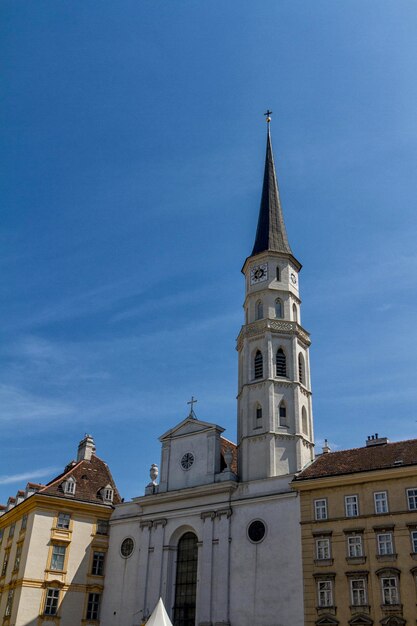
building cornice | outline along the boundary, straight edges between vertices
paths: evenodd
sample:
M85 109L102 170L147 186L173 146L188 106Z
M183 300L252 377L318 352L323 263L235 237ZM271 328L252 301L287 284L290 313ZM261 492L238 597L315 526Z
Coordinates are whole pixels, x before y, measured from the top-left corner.
M384 468L376 468L372 470L368 470L348 473L344 474L336 474L331 476L312 478L307 479L295 477L291 484L292 488L301 491L309 491L313 489L332 488L342 487L344 485L360 484L377 480L387 480L393 478L397 479L400 477L415 477L416 473L416 465L403 466Z
M237 350L240 351L243 346L244 339L258 336L268 332L275 334L284 335L295 336L308 348L311 344L310 335L303 327L296 322L282 319L274 319L266 318L246 325L243 325L237 339Z

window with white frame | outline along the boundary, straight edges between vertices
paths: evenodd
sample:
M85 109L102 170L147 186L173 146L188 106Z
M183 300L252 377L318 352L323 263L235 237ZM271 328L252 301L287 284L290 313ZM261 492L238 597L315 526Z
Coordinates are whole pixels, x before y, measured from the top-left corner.
M382 600L384 605L395 605L399 603L398 594L398 579L395 577L381 577L382 593Z
M99 576L103 576L104 572L104 565L105 553L103 552L98 551L97 553L96 550L93 554L93 558L91 574L94 575Z
M64 571L64 566L66 550L66 545L53 545L50 569L57 571Z
M314 505L315 517L316 520L324 520L328 518L327 509L327 500L325 499L319 499L314 501Z
M7 569L9 559L10 555L10 548L9 548L5 550L3 562L1 572L1 574L0 574L2 577L5 576Z
M363 544L361 535L351 535L347 537L347 548L348 556L352 558L361 557L363 556Z
M417 530L413 530L412 532L411 530L411 539L412 551L413 553L417 553Z
M377 534L377 538L378 554L382 556L383 555L389 555L393 554L393 545L392 532L382 533Z
M87 609L86 620L98 620L99 618L100 597L100 593L89 593L88 598Z
M57 528L64 529L69 529L71 516L70 514L62 512L58 512L57 524Z
M107 485L103 490L103 500L107 502L112 502L113 500L114 491L112 487L109 485Z
M355 517L359 515L358 499L358 495L353 495L349 496L345 496L345 511L346 517Z
M319 560L327 560L331 558L330 555L330 539L328 538L318 538L320 539L316 539L316 559Z
M318 584L318 607L328 607L333 606L333 599L332 580L319 580L317 584Z
M367 602L366 579L362 578L354 579L350 580L351 594L351 601L353 606L366 606Z
M59 598L60 590L55 588L48 588L45 601L44 614L47 615L57 615Z
M381 514L388 513L388 502L387 493L388 492L384 491L382 492L378 492L374 493L374 497L375 513L377 514Z
M413 488L411 489L407 489L407 493L408 509L411 510L417 510L417 488Z
M22 551L22 545L21 543L17 545L16 551L14 564L13 571L16 572L19 570L20 563Z
M75 493L76 487L76 483L75 479L71 476L71 477L64 481L63 486L64 493L67 495L74 495Z

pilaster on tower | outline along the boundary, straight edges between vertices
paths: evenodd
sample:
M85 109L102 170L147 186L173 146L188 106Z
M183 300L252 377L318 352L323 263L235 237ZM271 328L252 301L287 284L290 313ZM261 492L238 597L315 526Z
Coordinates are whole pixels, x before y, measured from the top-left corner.
M240 459L239 463L241 480L253 480L296 473L313 459L314 442L310 377L309 352L310 340L309 335L301 325L301 302L299 292L299 273L302 266L293 254L288 239L280 199L272 148L268 117L268 126L265 165L263 184L256 236L251 256L246 259L242 271L245 276L245 323L242 327L237 342L239 358L238 407L238 435Z

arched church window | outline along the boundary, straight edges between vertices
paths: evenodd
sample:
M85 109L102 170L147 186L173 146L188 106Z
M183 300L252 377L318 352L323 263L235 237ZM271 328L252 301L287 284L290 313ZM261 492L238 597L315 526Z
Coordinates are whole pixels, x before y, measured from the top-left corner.
M303 355L299 352L298 359L298 366L299 382L303 384L305 384L305 373L304 360Z
M279 406L279 425L282 426L286 427L288 426L287 415L287 411L286 406L284 401L281 401L280 405Z
M279 376L285 377L287 376L286 367L286 357L284 352L282 348L277 349L276 358L276 375Z
M282 318L283 316L283 304L282 302L278 297L275 301L275 317L278 318Z
M279 283L281 279L280 278L280 268L278 265L276 268L276 279Z
M262 425L262 408L259 404L256 406L255 419L255 427L258 427Z
M298 314L297 307L294 303L292 308L293 314L293 321L298 322Z
M177 564L175 590L174 617L174 626L194 626L196 617L197 568L198 558L197 538L195 534L191 532L186 532L180 539L178 543L177 556Z
M258 300L256 304L256 320L264 319L263 318L263 304L261 300Z
M302 432L307 435L308 435L308 426L307 415L305 407L302 407Z
M258 350L255 355L254 362L254 377L255 379L259 379L263 377L263 358L262 354L260 350Z

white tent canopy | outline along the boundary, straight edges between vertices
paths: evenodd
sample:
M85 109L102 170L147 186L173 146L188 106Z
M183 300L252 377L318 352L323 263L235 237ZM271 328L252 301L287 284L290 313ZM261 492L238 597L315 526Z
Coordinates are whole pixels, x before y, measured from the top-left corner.
M146 623L146 626L172 626L172 622L170 620L166 611L161 597L156 606L149 619Z

